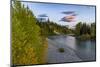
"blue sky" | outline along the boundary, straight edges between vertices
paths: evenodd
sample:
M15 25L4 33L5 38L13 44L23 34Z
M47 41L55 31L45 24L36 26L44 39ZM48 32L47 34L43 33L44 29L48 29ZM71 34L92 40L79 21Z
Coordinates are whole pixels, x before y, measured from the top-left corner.
M64 4L57 4L51 3L53 4L44 3L40 3L26 2L22 2L24 5L29 7L37 18L39 14L40 15L45 14L49 17L50 20L56 22L57 24L64 25L69 25L69 27L71 27L75 26L78 22L83 21L81 22L85 22L89 24L90 23L95 22L95 7L93 6L86 6L78 5ZM60 22L61 18L72 15L70 14L64 14L61 12L70 12L71 11L75 12L73 13L76 14L75 19L74 17L74 21L71 22L67 22L66 20L66 22L62 21L61 20Z

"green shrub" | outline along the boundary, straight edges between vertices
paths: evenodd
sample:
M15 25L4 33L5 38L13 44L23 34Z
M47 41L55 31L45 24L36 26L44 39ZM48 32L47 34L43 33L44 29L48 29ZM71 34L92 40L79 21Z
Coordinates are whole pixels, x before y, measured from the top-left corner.
M88 34L84 34L79 37L81 40L86 40L91 39L91 36Z

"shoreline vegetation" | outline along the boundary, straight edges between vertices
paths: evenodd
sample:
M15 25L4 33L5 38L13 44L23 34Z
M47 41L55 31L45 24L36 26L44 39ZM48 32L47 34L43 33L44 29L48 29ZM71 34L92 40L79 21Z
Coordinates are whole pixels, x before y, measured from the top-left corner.
M21 65L38 64L43 64L47 63L46 58L47 60L46 56L48 48L48 41L45 39L49 36L58 35L62 35L75 34L72 36L74 36L79 39L82 40L95 40L96 36L96 32L95 34L96 29L95 29L96 27L95 22L90 24L85 24L87 23L80 22L77 24L76 25L74 29L68 28L70 27L60 25L52 21L50 21L49 17L48 20L44 21L40 20L34 16L34 14L28 7L28 6L26 7L18 1L13 1L12 4L12 12L11 10L12 14L12 64L15 65ZM64 49L60 49L59 48L60 52L64 52Z
M77 39L84 40L95 40L96 38L96 24L94 23L89 24L91 25L84 23L82 24L80 21L76 26L76 31L75 29L76 33L75 31L76 37Z

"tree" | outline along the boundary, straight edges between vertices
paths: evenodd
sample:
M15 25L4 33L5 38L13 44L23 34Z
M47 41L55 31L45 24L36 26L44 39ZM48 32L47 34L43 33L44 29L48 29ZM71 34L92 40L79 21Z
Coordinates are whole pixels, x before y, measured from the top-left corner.
M44 63L43 58L44 57L42 57L44 53L43 54L44 50L44 47L41 36L40 35L40 29L38 25L36 25L36 21L37 21L31 10L27 7L26 7L23 5L18 1L13 1L12 4L12 63L15 65L22 65L33 64L37 64Z
M85 34L90 34L90 26L85 23L83 23L80 30L80 35Z
M96 31L95 27L95 23L92 23L91 25L84 23L78 23L76 26L75 30L77 37L78 35L80 39L84 40L91 39L95 39L96 34L95 33L95 29Z
M91 25L91 38L94 39L96 38L96 25L97 24L93 23Z
M80 35L80 31L82 24L80 21L76 26L75 29L75 33L76 35Z

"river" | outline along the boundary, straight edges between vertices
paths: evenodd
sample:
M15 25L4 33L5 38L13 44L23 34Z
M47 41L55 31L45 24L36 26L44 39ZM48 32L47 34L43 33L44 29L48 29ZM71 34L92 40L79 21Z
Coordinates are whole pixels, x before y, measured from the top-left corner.
M83 41L79 40L72 36L66 35L58 35L54 36L49 36L48 39L48 51L47 62L50 63L59 63L70 62L85 61L94 61L95 59L95 52L96 42L92 40L93 41L89 40ZM58 48L59 49L60 48L64 48L64 52L63 53L59 52Z

